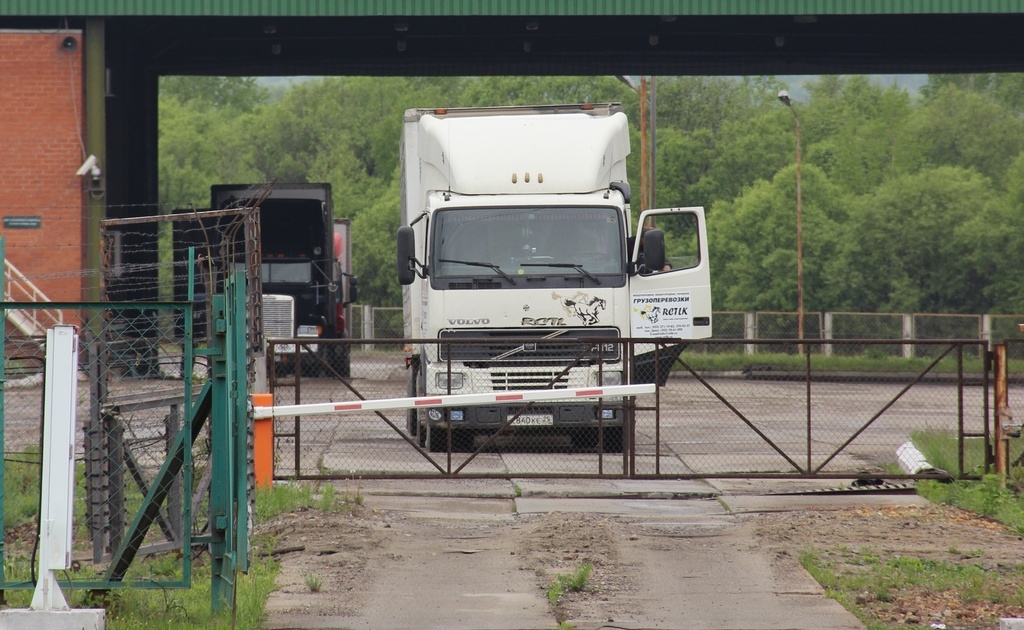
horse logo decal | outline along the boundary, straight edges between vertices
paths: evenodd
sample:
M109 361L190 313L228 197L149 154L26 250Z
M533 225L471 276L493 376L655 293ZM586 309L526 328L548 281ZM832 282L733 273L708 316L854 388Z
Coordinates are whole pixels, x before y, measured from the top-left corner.
M662 308L648 304L639 309L633 308L640 316L642 318L652 324L657 324L661 310Z
M568 298L557 293L553 292L552 299L557 300L565 311L567 315L576 317L586 326L591 326L599 323L599 313L607 308L605 299L597 297L591 297L587 294L582 292L578 292Z

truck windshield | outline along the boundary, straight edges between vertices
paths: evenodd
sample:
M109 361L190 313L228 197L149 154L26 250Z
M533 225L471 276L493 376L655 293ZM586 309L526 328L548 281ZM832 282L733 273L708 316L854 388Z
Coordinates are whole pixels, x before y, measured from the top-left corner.
M287 263L272 263L264 262L262 265L262 281L265 283L285 283L308 284L312 282L312 264L309 262Z
M600 207L504 207L500 208L463 208L439 210L432 223L434 236L431 269L433 278L526 278L568 277L602 285L601 277L624 276L624 230L617 209Z
M273 283L309 284L313 281L312 263L306 262L283 263L279 262L270 263L264 262L261 266L261 280L264 284ZM234 269L242 272L246 271L244 263L235 263Z

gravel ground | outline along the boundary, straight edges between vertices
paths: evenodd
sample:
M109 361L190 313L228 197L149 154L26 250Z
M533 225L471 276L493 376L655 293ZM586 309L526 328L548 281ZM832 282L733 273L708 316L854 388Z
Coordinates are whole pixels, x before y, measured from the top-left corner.
M439 554L492 553L509 556L519 577L526 573L542 598L557 574L569 574L585 562L594 566L585 590L566 593L549 611L553 622L566 620L584 626L640 616L651 602L640 593L651 588L651 576L638 564L640 558L676 552L702 534L671 535L655 525L599 514L556 513L476 520L424 519L397 512L359 508L354 514L326 514L310 511L287 514L257 528L259 532L273 534L282 569L278 579L279 589L267 607L270 613L358 616L371 599L375 582L390 580L389 573L410 570L410 563L428 563ZM811 550L839 571L860 571L866 555L883 562L899 556L978 565L1020 595L1024 549L1021 538L994 522L948 506L860 508L822 511L793 511L740 516L739 525L752 528L758 545L780 572L800 571L799 554ZM974 629L997 627L997 618L1024 616L1024 607L996 606L961 593L911 588L886 602L866 592L856 600L882 621L893 625ZM432 555L415 553L425 548L435 550Z

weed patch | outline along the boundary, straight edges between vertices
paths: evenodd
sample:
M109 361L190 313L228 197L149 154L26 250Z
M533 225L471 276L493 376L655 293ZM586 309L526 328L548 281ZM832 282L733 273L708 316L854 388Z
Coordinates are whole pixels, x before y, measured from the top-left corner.
M575 568L570 574L556 574L555 578L552 582L547 591L547 598L552 605L556 605L567 592L576 592L584 590L587 586L588 581L593 570L593 565L589 563L582 563Z

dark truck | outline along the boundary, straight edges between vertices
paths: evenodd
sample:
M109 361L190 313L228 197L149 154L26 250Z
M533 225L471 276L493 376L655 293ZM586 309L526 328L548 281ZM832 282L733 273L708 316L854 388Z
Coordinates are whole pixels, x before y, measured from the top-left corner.
M299 345L300 352L315 352L320 357L306 356L301 357L302 372L314 375L350 377L349 346L333 343L321 344L314 341L350 338L351 305L357 298L357 280L351 272L351 235L349 219L334 219L330 184L277 184L267 193L265 184L224 184L211 186L211 209L222 210L258 205L260 209L262 304L263 331L267 340L298 338L311 340ZM179 252L193 244L201 255L208 244L215 255L229 230L230 218L218 217L213 219L175 222L175 251ZM279 375L294 371L295 347L289 344L275 344L275 369ZM243 263L242 230L233 229L235 265Z

